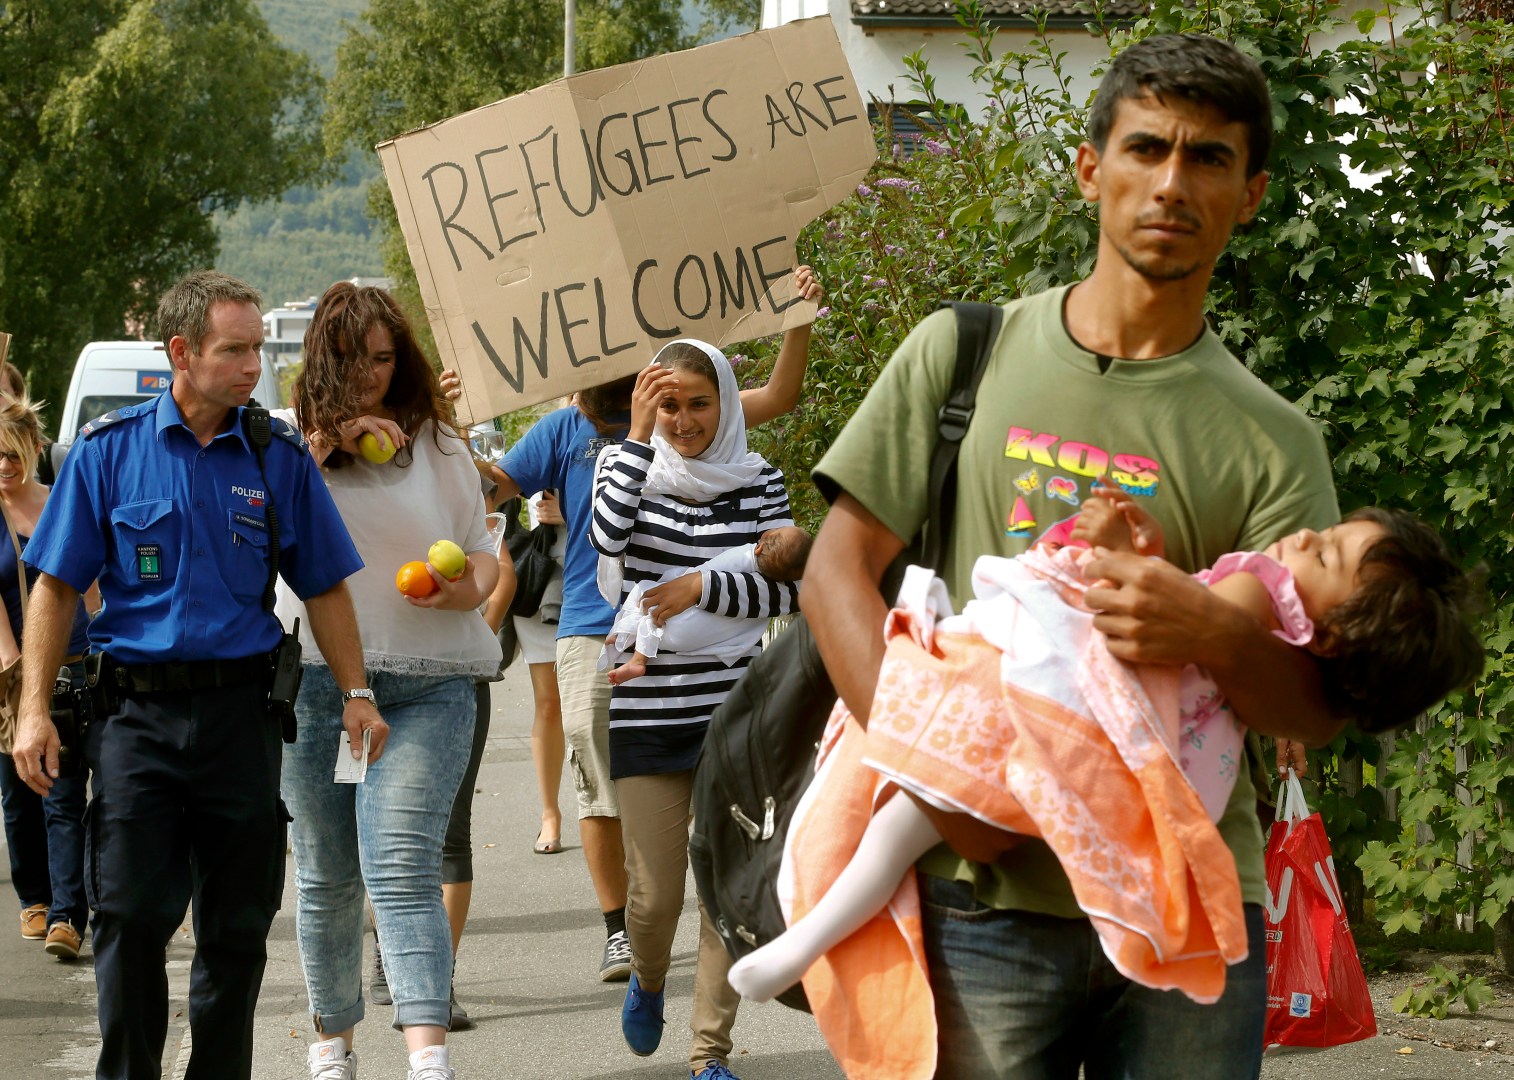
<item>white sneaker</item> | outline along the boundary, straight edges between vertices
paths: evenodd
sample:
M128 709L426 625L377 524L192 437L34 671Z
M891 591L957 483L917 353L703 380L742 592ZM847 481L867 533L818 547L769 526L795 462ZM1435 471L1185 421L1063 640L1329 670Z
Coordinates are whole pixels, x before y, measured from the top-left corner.
M457 1073L447 1067L447 1046L439 1044L434 1047L423 1047L410 1055L410 1080L457 1080Z
M357 1080L357 1060L355 1052L349 1051L344 1040L337 1038L316 1043L309 1047L308 1060L311 1080Z
M447 1047L440 1045L429 1046L410 1054L410 1069L407 1080L456 1080L456 1072L448 1066Z

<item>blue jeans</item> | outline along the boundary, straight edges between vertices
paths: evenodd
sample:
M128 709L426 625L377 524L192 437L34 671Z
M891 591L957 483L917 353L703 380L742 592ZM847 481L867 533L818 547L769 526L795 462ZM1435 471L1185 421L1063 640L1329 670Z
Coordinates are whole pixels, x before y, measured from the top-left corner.
M82 768L77 776L57 779L45 800L21 782L10 755L0 755L0 793L12 881L23 908L45 903L49 907L47 926L67 919L82 934L88 913L84 879L84 823L88 770Z
M282 791L291 815L297 891L296 928L315 1030L327 1034L345 1031L364 1017L361 980L364 891L370 897L394 1003L395 1024L448 1026L452 965L451 936L441 896L442 843L452 806L474 739L474 682L470 676L435 677L372 673L370 684L390 732L381 757L370 765L363 784L335 784L333 778L342 724L341 693L325 665L307 665L297 703L298 741L285 747Z
M1088 920L990 909L973 899L971 885L920 874L925 946L939 1029L938 1078L972 1077L999 1080L1076 1080L1081 1063L1087 1080L1147 1080L1154 1077L1181 1077L1185 1080L1254 1080L1260 1073L1266 998L1265 945L1260 905L1245 904L1249 959L1228 969L1225 993L1214 1005L1198 1005L1177 991L1155 991L1132 983L1112 968Z

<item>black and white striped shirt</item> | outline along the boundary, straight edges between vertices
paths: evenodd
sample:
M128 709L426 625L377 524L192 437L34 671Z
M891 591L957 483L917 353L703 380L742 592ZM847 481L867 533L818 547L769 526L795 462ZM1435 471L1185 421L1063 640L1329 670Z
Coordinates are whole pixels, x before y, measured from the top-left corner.
M663 495L642 494L654 452L651 446L628 439L606 464L595 491L590 538L596 551L623 559L624 577L621 600L638 583L654 583L671 569L697 567L721 551L756 541L762 532L794 524L781 472L769 464L752 486L733 490L709 503L694 505ZM610 712L611 777L660 774L693 768L710 717L761 647L755 645L750 653L729 666L718 661L686 662L678 654L662 653L648 660L646 675L614 687ZM700 609L737 618L768 617L789 612L798 606L795 583L771 581L759 573L703 571Z

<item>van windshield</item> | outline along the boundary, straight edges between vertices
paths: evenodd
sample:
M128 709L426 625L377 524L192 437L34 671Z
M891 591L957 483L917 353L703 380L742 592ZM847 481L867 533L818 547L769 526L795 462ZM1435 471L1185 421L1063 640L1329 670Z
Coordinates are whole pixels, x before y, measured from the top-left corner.
M149 399L150 395L125 394L121 395L97 395L84 397L80 402L78 416L80 429L93 420L109 412Z

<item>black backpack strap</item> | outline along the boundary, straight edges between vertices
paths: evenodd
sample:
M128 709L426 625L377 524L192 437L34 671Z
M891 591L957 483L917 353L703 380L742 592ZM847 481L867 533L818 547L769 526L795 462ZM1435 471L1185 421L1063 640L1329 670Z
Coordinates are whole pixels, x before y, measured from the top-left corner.
M923 564L940 571L945 557L945 541L951 532L955 510L956 464L959 450L974 413L977 390L985 371L1002 323L1003 309L997 305L962 301L942 301L940 308L951 307L956 313L957 349L951 391L938 413L938 439L931 455L928 513L922 536L921 557Z
M265 514L269 537L269 571L264 590L263 609L271 613L275 610L277 580L280 558L280 537L278 516L272 491L267 481L265 453L273 438L273 425L270 413L254 400L250 400L242 413L244 433L253 446L264 488Z

